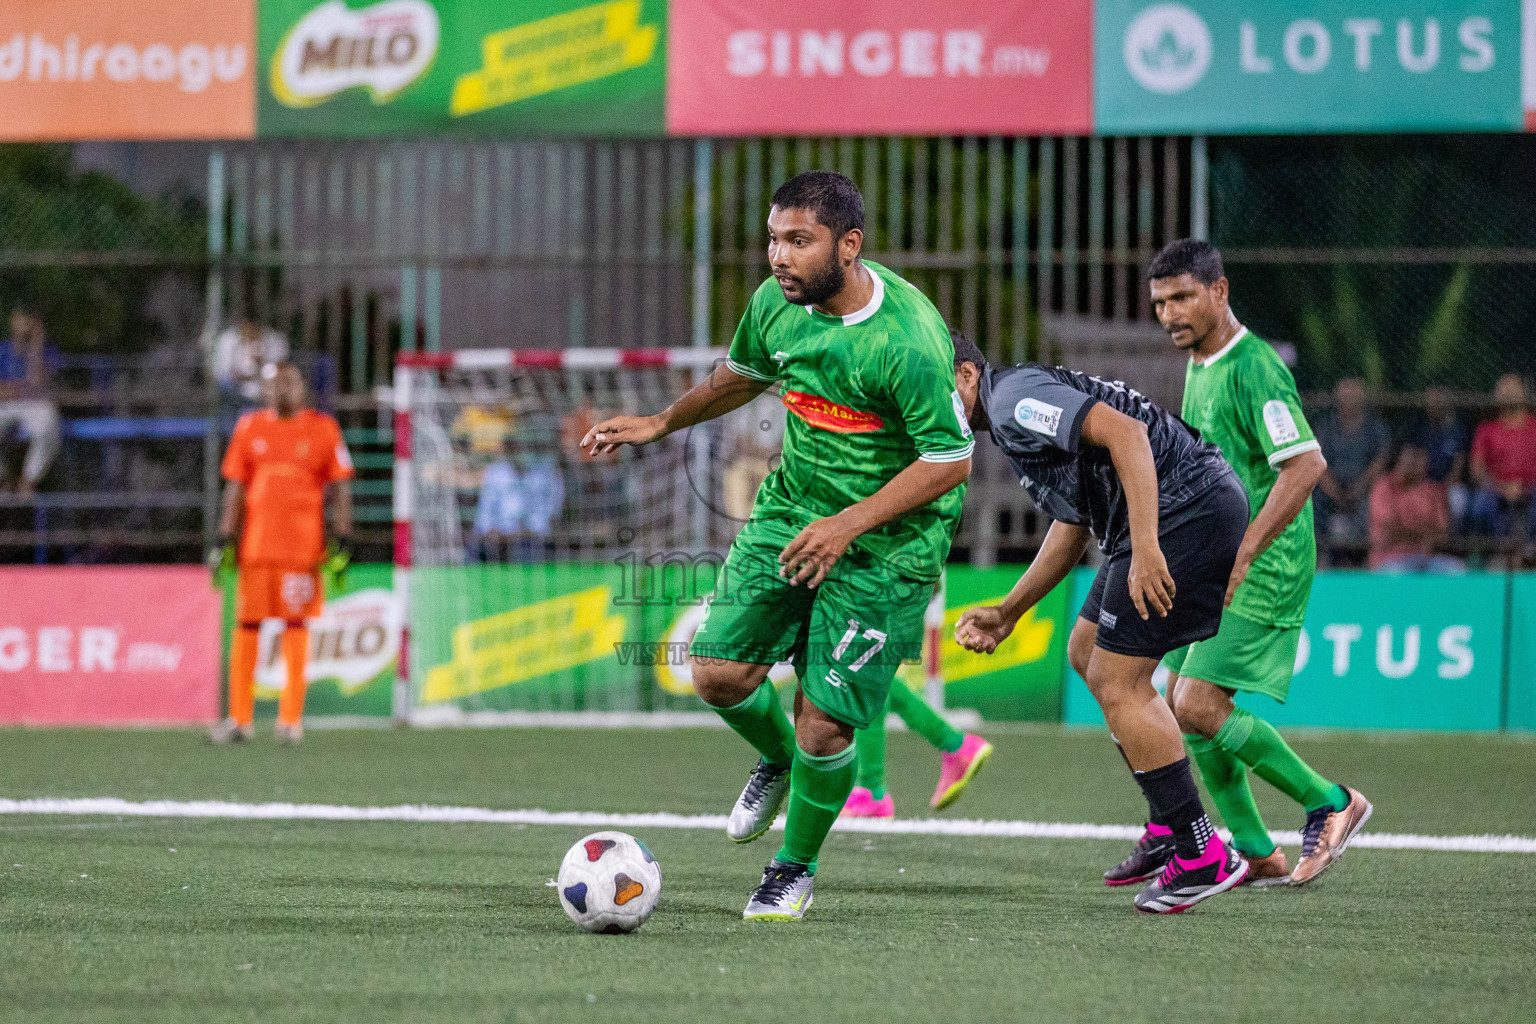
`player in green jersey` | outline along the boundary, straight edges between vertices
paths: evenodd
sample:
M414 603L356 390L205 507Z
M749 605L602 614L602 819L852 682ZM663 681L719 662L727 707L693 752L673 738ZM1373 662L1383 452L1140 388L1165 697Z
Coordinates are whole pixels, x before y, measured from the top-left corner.
M775 191L767 222L771 274L750 300L723 365L658 416L615 416L592 427L581 444L592 455L645 443L729 412L774 385L789 411L781 463L760 486L751 517L733 542L690 650L695 691L762 755L729 817L726 834L737 843L764 835L787 799L786 838L743 911L748 920L799 920L810 906L817 854L856 781L854 733L883 713L900 662L921 650L925 606L945 560L960 511L974 443L956 390L950 334L936 309L915 287L884 267L861 260L863 201L853 181L829 171L800 173ZM792 726L766 676L771 665L791 659L800 680Z
M1251 862L1254 884L1307 883L1331 865L1369 817L1373 807L1358 791L1330 782L1302 760L1271 725L1232 702L1236 691L1260 693L1283 702L1288 694L1304 615L1315 572L1316 554L1310 495L1327 465L1301 408L1293 377L1272 347L1243 328L1229 306L1229 287L1219 252L1206 242L1188 239L1172 242L1155 257L1148 271L1153 310L1177 347L1190 353L1181 417L1219 447L1249 494L1251 520L1233 570L1218 635L1168 654L1163 663L1170 669L1169 699L1217 807L1234 836L1234 845ZM1306 811L1301 857L1293 872L1262 822L1249 787L1248 768L1301 805ZM1126 883L1165 856L1166 841L1150 828L1129 858L1104 876L1110 884Z

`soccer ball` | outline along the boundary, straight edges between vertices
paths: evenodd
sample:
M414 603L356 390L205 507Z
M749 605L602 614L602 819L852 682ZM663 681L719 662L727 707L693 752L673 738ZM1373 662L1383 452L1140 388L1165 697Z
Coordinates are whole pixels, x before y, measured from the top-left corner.
M556 881L561 906L573 922L588 932L614 934L633 932L648 920L656 905L661 887L661 871L654 855L641 841L623 832L603 831L588 835L572 846L563 859Z

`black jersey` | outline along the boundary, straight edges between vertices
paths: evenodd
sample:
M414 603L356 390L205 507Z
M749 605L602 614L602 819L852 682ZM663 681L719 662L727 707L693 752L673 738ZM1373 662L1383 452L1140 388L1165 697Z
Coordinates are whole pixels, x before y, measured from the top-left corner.
M1129 524L1124 492L1107 448L1080 444L1082 424L1090 408L1099 401L1145 424L1158 478L1160 531L1181 523L1211 486L1233 473L1217 447L1202 441L1197 431L1125 384L1058 367L1029 364L985 369L981 377L979 398L988 416L992 439L1010 460L1031 498L1050 518L1090 528L1106 556L1113 557L1129 549Z

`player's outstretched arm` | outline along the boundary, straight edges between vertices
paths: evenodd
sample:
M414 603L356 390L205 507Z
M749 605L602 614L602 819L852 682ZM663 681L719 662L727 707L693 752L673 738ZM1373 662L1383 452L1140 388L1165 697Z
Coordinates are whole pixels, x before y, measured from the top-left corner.
M1149 619L1149 609L1165 617L1173 606L1175 586L1158 542L1158 485L1156 467L1144 423L1099 402L1092 407L1083 421L1082 440L1108 449L1126 498L1132 549L1132 560L1128 578L1131 600L1142 619Z
M652 416L616 416L605 419L592 427L579 444L588 457L610 454L623 444L641 445L653 442L669 434L726 414L748 403L765 389L770 382L746 377L736 373L721 362L705 380L692 388L664 411Z
M1225 595L1225 605L1230 606L1236 591L1245 578L1252 564L1299 514L1326 472L1327 464L1321 451L1313 450L1298 454L1281 463L1276 481L1259 513L1251 522L1244 535Z
M1021 617L1061 582L1081 558L1091 535L1086 527L1055 521L1051 526L1037 556L1000 605L972 608L963 614L956 627L956 641L972 652L991 654L1005 640Z

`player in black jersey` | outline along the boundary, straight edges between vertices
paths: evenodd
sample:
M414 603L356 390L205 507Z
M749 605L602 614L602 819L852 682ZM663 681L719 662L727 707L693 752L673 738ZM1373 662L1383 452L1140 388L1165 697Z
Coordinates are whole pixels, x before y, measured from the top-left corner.
M987 432L1008 458L1034 501L1054 521L1036 559L1000 605L971 609L957 623L956 639L969 650L991 654L1023 614L1049 593L1079 561L1091 534L1106 556L1069 640L1069 657L1094 694L1160 824L1171 830L1177 851L1165 870L1135 897L1136 909L1152 913L1177 913L1241 883L1250 866L1217 836L1199 801L1177 721L1150 681L1165 653L1217 633L1227 584L1249 517L1247 495L1218 450L1180 420L1122 383L1040 365L991 368L973 342L955 335L956 379L966 415L975 433Z

